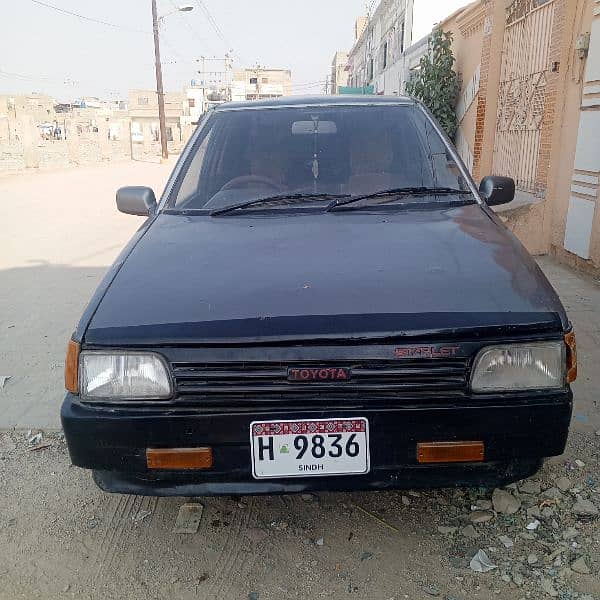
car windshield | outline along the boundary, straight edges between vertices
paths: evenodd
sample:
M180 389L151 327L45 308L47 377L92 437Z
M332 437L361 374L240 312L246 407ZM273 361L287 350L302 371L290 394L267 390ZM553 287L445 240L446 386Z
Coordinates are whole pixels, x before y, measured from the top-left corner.
M204 210L213 211L257 200L275 197L271 202L257 203L244 208L248 210L276 209L328 205L332 198L362 196L397 188L438 188L468 190L468 186L458 166L438 133L422 109L414 105L381 105L285 107L214 111L202 124L167 207L172 210ZM402 202L457 202L474 201L473 196L449 194L435 196L420 194L410 198L402 196ZM389 197L360 201L369 205L394 202ZM285 202L286 194L300 195L293 201Z

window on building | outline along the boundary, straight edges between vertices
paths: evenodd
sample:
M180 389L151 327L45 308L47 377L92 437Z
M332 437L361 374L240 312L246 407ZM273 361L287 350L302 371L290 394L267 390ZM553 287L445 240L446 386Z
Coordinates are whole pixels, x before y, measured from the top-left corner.
M249 79L249 83L252 84L256 85L258 82L258 78L256 77L252 77Z
M262 81L263 84L267 84L268 82L268 77L263 77L261 81Z
M383 44L382 55L382 63L383 69L386 69L388 64L388 43L387 41Z
M372 57L368 59L367 66L367 83L369 83L373 80L374 70L374 62Z
M149 103L149 98L146 96L141 96L143 97L138 97L137 101L138 105L148 105Z
M405 21L402 21L400 25L399 38L399 42L398 46L400 50L400 54L404 52L404 47L405 27Z
M191 108L195 107L195 98L189 98L188 101L188 106Z

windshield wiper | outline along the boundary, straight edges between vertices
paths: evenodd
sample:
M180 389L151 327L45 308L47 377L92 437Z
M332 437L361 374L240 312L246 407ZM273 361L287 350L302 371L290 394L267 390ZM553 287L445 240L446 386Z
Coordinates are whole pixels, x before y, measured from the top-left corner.
M343 194L339 194L317 193L313 194L309 193L291 193L287 194L282 194L259 198L228 206L210 211L209 216L215 216L222 215L236 210L264 203L283 201L308 200L323 200L349 198L349 195Z
M442 195L457 195L472 194L472 191L446 187L427 187L421 186L419 187L403 187L381 190L368 194L356 196L351 196L344 199L336 199L327 207L327 211L333 211L340 207L354 203L363 200L368 199L383 198L391 196L397 197L402 196Z

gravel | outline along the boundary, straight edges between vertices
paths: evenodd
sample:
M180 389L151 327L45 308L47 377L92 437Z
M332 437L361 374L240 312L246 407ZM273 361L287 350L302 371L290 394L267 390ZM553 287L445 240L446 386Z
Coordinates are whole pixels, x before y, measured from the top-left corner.
M131 588L141 563L147 584L167 596L167 586L177 585L177 597L211 597L209 589L231 590L228 597L247 597L251 589L265 598L272 593L289 598L289 590L302 590L302 597L344 597L350 589L356 598L421 598L433 596L424 589L462 600L541 600L551 596L565 600L600 599L598 542L600 538L600 521L597 517L598 492L587 484L590 475L597 479L596 462L585 454L588 469L570 469L575 460L567 456L547 462L533 482L493 489L481 488L395 492L261 497L200 499L205 508L197 534L172 534L173 523L185 499L140 499L102 494L93 486L87 473L69 467L64 440L59 434L42 433L53 446L31 453L28 440L35 432L26 437L24 433L0 432L0 484L14 491L9 501L0 494L0 574L7 598L22 597L22 582L27 580L27 556L47 572L54 572L54 587L42 588L41 598L61 597L61 589L70 584L69 595L101 600L85 586L104 559L112 565L99 580L107 591L101 599L122 598L121 590ZM193 588L185 588L186 572L207 573L206 580L192 577ZM140 585L139 590L128 593L127 598L147 598L147 587ZM563 493L558 485L568 471L570 488ZM589 440L580 442L580 455L590 448ZM103 558L104 547L116 553L114 558ZM169 580L160 583L158 564ZM219 565L224 559L232 566L223 571ZM526 530L526 524L537 522L536 530ZM89 548L87 558L78 554L81 548ZM403 496L412 500L408 511ZM74 580L73 567L82 575ZM24 597L38 597L33 591Z
M571 565L571 569L577 573L582 574L590 574L591 571L584 557L580 557L574 561Z
M583 498L579 497L573 507L573 513L579 516L586 517L593 517L598 515L598 508L590 500Z
M492 496L493 509L497 512L503 514L511 515L517 512L521 506L521 500L512 495L510 492L500 489L495 489Z
M557 478L555 482L556 486L560 491L565 492L566 492L571 489L572 485L572 483L571 479L565 476L564 476Z

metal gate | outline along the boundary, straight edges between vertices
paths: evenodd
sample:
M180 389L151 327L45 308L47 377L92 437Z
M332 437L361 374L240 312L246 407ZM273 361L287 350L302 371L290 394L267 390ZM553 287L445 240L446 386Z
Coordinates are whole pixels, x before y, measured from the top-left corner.
M554 0L515 0L507 9L507 21L505 26L493 162L493 173L514 177L519 190L532 193L541 193L546 185L537 181L538 162L542 124L546 102L547 75L555 8Z

